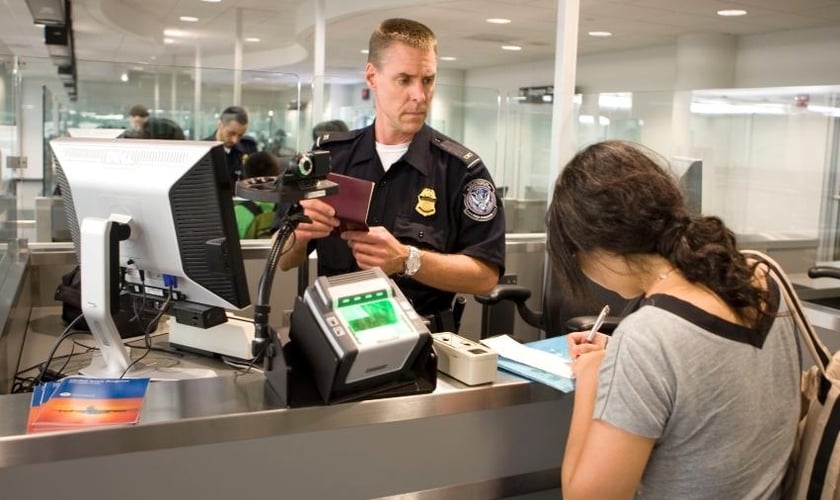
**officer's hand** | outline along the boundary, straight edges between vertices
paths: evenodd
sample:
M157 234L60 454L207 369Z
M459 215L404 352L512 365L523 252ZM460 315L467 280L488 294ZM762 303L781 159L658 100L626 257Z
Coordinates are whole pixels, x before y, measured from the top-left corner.
M403 272L405 259L405 248L384 226L372 226L367 232L361 231L345 231L341 233L341 238L347 241L353 253L355 260L361 269L368 269L379 266L387 275Z
M304 215L310 218L312 222L308 223L300 223L295 231L296 243L305 243L312 239L322 238L328 236L334 228L339 226L340 222L335 216L335 209L327 203L317 199L303 200L300 203L304 210Z

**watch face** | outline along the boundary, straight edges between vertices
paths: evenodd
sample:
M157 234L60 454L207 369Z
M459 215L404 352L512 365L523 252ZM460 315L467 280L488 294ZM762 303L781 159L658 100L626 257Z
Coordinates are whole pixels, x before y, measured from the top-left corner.
M420 257L420 253L418 249L414 247L409 247L409 253L408 257L406 261L406 270L405 274L410 276L415 274L419 269L421 264Z

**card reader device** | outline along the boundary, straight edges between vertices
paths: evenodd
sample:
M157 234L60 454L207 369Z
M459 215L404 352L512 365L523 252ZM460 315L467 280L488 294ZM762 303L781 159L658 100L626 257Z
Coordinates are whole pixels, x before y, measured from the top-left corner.
M302 298L297 298L291 319L290 340L303 354L318 392L324 403L383 396L432 392L436 383L436 359L432 345L432 336L425 323L393 281L379 268L328 277L319 277L305 292Z

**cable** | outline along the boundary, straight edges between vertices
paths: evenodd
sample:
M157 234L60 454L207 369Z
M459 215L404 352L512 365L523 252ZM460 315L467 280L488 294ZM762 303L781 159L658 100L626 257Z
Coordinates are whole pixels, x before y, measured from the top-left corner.
M168 309L173 296L173 291L171 285L169 288L169 293L166 299L159 309L156 315L146 326L144 330L144 340L146 351L139 357L130 363L122 373L119 378L124 378L131 368L144 359L152 350L150 333L153 325L156 325L159 320Z
M89 333L76 330L72 330L74 325L84 317L81 313L69 323L56 340L46 360L43 364L39 373L35 380L36 383L41 383L43 380L49 366L52 361L59 346L65 339L73 335L81 333Z

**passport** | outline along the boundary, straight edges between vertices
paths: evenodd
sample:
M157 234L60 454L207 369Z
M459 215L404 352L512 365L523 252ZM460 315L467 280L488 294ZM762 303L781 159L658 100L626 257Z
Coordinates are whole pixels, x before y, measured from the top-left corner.
M368 231L369 227L366 222L374 187L374 182L330 172L327 179L339 185L338 193L323 198L324 202L332 206L336 212L336 216L340 221L340 226L333 231L334 236L346 230L359 231Z

